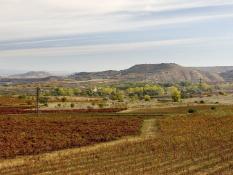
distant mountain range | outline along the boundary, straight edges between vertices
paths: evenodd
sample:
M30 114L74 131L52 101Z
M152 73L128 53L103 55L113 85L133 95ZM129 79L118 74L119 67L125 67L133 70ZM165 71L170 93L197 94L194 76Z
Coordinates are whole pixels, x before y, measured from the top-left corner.
M216 82L233 81L233 66L205 67L185 67L172 63L164 63L160 64L142 64L136 65L127 69L118 71L114 70L103 71L99 72L84 72L76 73L66 76L55 76L49 72L39 71L38 72L34 71L29 72L25 73L8 76L4 78L0 78L0 82L8 81L8 82L12 81L17 82L26 82L31 81L35 82L38 78L38 81L48 81L56 79L59 80L66 78L79 81L98 80L107 79L111 80L128 81L146 81L144 80L160 83L176 82L185 81L197 82L201 79L206 82Z
M26 73L13 75L8 76L8 78L17 79L37 79L44 78L48 77L53 76L51 73L43 71L31 71Z

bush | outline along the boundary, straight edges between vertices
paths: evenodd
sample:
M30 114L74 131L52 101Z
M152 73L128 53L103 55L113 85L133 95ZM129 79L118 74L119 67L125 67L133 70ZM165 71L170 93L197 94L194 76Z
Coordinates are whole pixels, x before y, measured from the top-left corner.
M219 95L225 95L225 93L221 91L220 90Z
M205 102L206 101L202 100L201 99L200 104L205 104Z
M75 106L75 104L71 103L70 106L72 108L76 107Z
M97 105L100 106L98 107L102 109L104 106L105 105L101 103Z
M145 101L150 101L151 99L152 98L148 95L145 95L144 98Z
M169 88L169 89L173 102L179 102L181 99L181 91L176 87L173 86Z
M216 110L216 108L217 107L213 106L212 105L211 110Z
M66 96L65 98L64 96L61 100L61 102L66 102L67 100Z
M26 95L20 95L19 94L18 99L26 99L27 98Z
M47 97L40 97L39 99L39 103L41 103L45 105L47 105L49 100L49 98Z
M189 108L188 113L196 113L198 111L195 109L190 109Z

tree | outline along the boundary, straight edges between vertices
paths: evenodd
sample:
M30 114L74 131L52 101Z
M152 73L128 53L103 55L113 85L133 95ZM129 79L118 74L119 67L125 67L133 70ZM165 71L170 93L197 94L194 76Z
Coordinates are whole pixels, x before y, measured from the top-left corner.
M150 101L151 99L152 98L148 95L145 95L144 98L145 101Z
M74 108L75 106L74 102L73 104L72 102L70 105L71 108Z
M173 101L175 102L179 102L181 98L181 93L179 89L177 87L173 86L169 88L169 91Z
M107 87L103 87L98 89L98 94L101 96L107 96L110 97L108 96L112 95L116 94L116 90L117 92L116 88Z
M46 106L48 106L48 104L49 98L47 97L40 97L39 99L39 103L41 103Z
M203 91L211 91L211 87L207 84L205 83L201 83L199 86L199 88Z
M125 96L123 91L118 91L110 97L112 98L110 99L114 100L118 100L119 102L123 102L124 100L124 98Z
M130 97L137 95L138 97L142 97L143 99L144 92L144 88L142 87L135 87L133 88L128 88L127 91Z
M77 96L81 94L82 91L80 89L76 88L74 89L73 90L73 94Z
M144 86L144 94L152 96L154 96L161 95L159 96L164 95L164 90L161 86L157 85L148 85L148 84Z
M74 93L73 89L69 88L56 88L52 91L52 95L57 96L70 96L74 95Z

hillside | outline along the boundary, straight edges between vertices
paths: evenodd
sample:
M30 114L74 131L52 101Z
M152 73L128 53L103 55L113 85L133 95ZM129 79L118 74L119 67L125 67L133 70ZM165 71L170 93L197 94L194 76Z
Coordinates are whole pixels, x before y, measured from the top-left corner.
M225 72L224 72L220 74L224 79L225 81L229 82L233 82L233 70Z
M72 78L78 80L104 79L114 79L130 81L143 81L147 80L155 82L172 82L189 81L196 82L200 80L201 79L207 82L221 82L225 80L219 75L219 74L211 72L201 71L196 69L185 67L172 63L163 63L161 64L144 64L136 65L128 69L123 70L119 71L115 71L111 70L112 71L96 72L87 72L77 73L70 76L70 78Z
M184 67L174 63L164 63L160 64L139 64L131 67L127 69L118 71L116 70L110 70L98 72L85 72L75 73L71 75L67 76L53 76L51 73L42 71L33 71L21 74L17 74L8 76L3 76L0 80L2 82L37 82L50 81L51 77L53 79L62 80L66 78L73 80L81 81L96 80L101 80L105 79L105 80L128 81L150 81L160 83L164 83L186 81L197 82L201 79L206 82L211 82L209 83L218 82L229 81L233 81L233 67L230 66L226 67L222 66L216 67Z
M191 67L194 69L207 72L214 73L222 73L233 70L233 66L217 66L213 67Z
M52 76L53 75L47 72L41 71L31 71L26 73L20 74L12 75L7 78L18 79L37 79L44 78Z

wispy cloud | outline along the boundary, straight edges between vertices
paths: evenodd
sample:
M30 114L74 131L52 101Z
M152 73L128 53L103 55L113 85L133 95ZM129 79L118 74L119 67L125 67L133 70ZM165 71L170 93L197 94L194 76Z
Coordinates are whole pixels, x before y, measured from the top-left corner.
M232 50L229 43L223 49L225 49L224 53L213 44L223 45L232 38L233 20L233 0L84 0L13 0L0 0L0 57L1 65L15 65L16 69L21 60L24 60L25 64L19 64L23 66L30 62L29 68L36 62L42 64L50 63L46 67L54 67L54 62L45 61L51 58L59 57L63 62L68 58L75 58L73 64L74 68L77 59L93 57L102 60L102 56L106 58L113 53L115 57L124 55L125 61L127 60L128 56L136 51L141 53L142 59L146 57L166 55L169 51L163 49L165 48L174 49L178 46L196 45L203 44L203 47L195 48L199 50L204 48L218 52L213 56L220 55L221 59L232 60ZM192 56L201 57L201 52L190 49L185 53L188 55L182 55L173 50L172 57L182 57L183 61L186 61L186 56ZM212 52L205 55L209 60L213 58ZM145 51L156 49L160 54L153 52L147 52ZM43 63L39 60L44 57Z
M109 39L108 40L107 44L112 44L113 40L108 38L104 38L103 30L102 33L99 33L91 35L89 34L75 35L69 34L72 36L61 37L41 38L37 38L26 40L20 40L6 41L0 42L0 51L9 50L27 49L34 48L42 48L49 47L47 48L56 47L67 47L79 45L89 45L94 43L99 44L102 42L107 43L103 40ZM162 19L150 19L144 20L139 23L139 22L134 20L129 22L122 27L119 24L118 29L120 30L116 30L122 32L122 31L127 32L134 30L134 31L141 30L145 29L149 27L156 27L167 26L176 24L188 23L192 23L200 21L214 20L219 19L225 19L229 18L233 19L233 13L228 13L224 14L208 15L199 16L201 15L180 17L181 16ZM114 33L112 33L112 37L114 37ZM114 29L112 32L116 32L115 31ZM128 42L126 41L120 41L123 42Z
M84 1L78 0L71 0L67 1L61 0L39 0L41 1L33 0L29 1L23 0L2 0L0 8L0 41L7 40L21 39L37 37L44 37L64 35L80 34L87 33L106 32L121 31L136 30L139 28L157 25L174 24L184 22L189 22L193 20L202 20L218 18L227 18L232 17L232 13L217 12L209 16L208 11L200 16L196 17L197 13L187 17L185 13L178 17L174 11L173 18L166 18L166 14L161 19L153 15L153 20L144 19L132 20L132 16L136 17L141 15L143 13L158 12L167 12L182 9L208 7L213 7L213 8L224 5L232 5L233 3L231 0L158 0L155 1L151 0L119 0L115 1L103 0L88 0Z
M166 40L151 41L139 42L130 43L110 44L90 45L86 46L66 47L41 48L33 49L27 49L8 51L4 51L0 52L0 57L4 57L5 58L10 57L16 57L14 56L22 57L26 56L27 57L44 56L48 57L63 56L70 56L87 55L109 53L121 53L126 51L143 50L148 50L159 47L176 45L174 46L181 45L186 46L190 44L200 44L209 43L214 41L218 41L218 42L222 40L233 39L233 35L232 37L228 37L204 38L186 38L182 39Z

